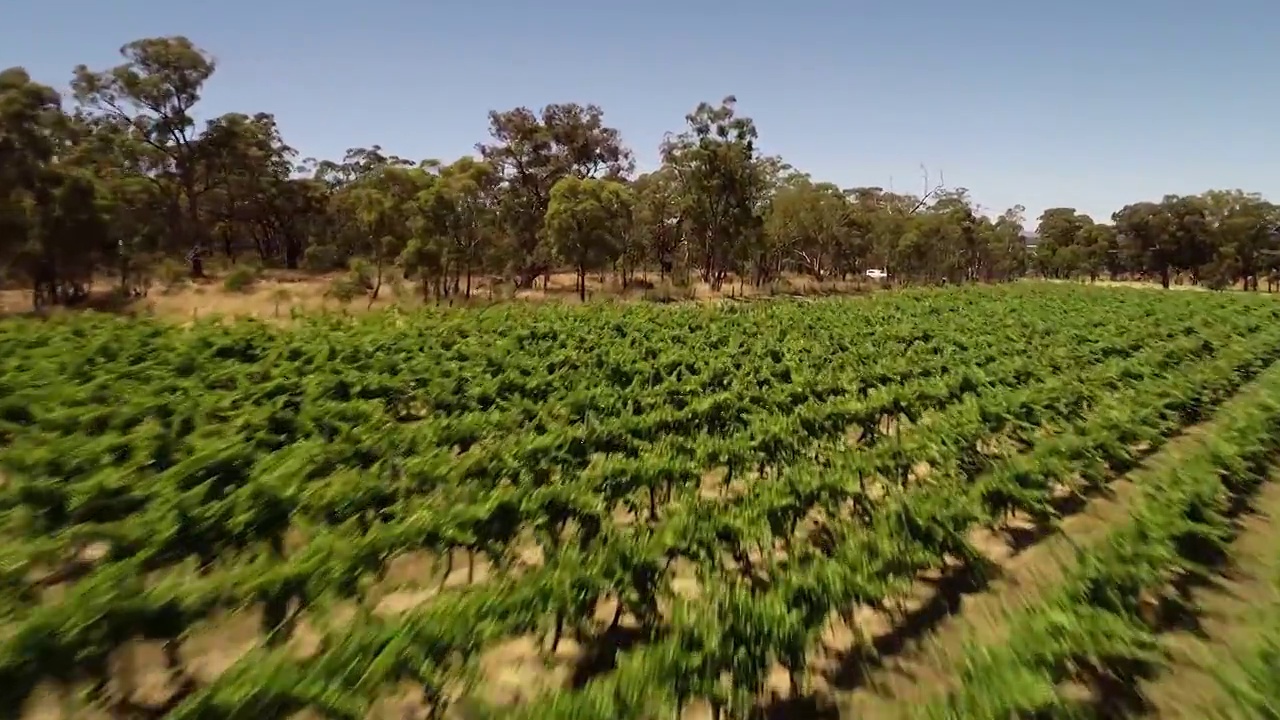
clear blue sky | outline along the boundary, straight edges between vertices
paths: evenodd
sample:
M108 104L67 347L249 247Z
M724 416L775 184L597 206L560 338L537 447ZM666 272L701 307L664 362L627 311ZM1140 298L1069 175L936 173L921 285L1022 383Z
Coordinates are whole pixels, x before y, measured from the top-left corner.
M161 2L157 0L7 0L0 29L0 66L25 65L42 82L65 87L75 63L101 68L117 63L119 45L142 36L184 34L216 56L220 67L206 90L202 116L234 111L276 113L287 139L305 155L336 158L348 147L375 144L407 158L454 158L486 138L486 111L567 101L598 103L636 152L641 169L655 165L658 143L699 102L736 94L742 111L756 119L764 148L824 180L919 191L919 164L944 173L948 184L968 187L982 207L996 211L1021 202L1032 220L1044 207L1068 205L1102 218L1126 202L1217 187L1241 187L1280 200L1280 0L1078 0L1071 2L988 0L725 2L654 0L627 3L428 0Z

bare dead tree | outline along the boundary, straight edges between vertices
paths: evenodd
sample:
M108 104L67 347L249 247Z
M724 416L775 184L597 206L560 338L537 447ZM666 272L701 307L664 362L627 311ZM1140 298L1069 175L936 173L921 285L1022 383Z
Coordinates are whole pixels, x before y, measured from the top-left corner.
M916 213L945 190L945 179L942 172L939 173L939 182L931 187L930 182L929 172L926 166L922 163L920 167L923 177L923 186L924 192L915 205L908 213L909 215Z

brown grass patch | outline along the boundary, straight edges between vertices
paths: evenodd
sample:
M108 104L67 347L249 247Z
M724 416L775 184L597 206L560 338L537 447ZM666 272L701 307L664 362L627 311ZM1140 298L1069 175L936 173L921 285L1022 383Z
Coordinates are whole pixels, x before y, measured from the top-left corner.
M223 288L226 273L168 287L155 283L142 298L123 298L113 291L112 280L102 279L93 287L89 300L75 308L50 308L41 312L51 315L85 308L122 314L154 316L183 324L210 317L251 318L274 322L288 322L294 312L308 313L330 312L355 314L392 307L417 308L437 301L424 299L419 283L401 280L383 285L376 302L361 294L345 303L329 295L329 289L342 273L314 274L295 271L266 270L250 285L239 291ZM862 294L869 291L869 284L858 282L814 282L811 278L787 277L784 282L758 287L727 282L719 292L696 280L687 286L676 286L653 275L646 280L653 288L638 286L623 288L615 278L588 277L587 301L712 301L780 296L816 296ZM473 280L471 299L457 296L440 302L445 305L482 305L513 300L579 303L573 273L555 273L545 282L540 278L533 287L516 291L510 283L479 277ZM32 314L31 291L11 288L0 290L0 315Z

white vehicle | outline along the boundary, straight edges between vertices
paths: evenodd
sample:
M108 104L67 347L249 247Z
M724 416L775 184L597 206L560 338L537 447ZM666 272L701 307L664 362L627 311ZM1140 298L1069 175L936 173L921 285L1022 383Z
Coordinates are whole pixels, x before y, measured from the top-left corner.
M867 269L865 272L866 277L872 279L879 280L888 279L888 273L883 269L872 268L874 269Z

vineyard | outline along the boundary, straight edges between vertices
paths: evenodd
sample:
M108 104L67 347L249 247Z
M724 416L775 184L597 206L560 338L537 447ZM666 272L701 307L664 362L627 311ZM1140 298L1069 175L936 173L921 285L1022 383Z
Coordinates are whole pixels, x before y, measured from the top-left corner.
M1280 449L1280 303L1251 294L1166 293L1042 284L907 291L869 298L688 305L535 305L299 319L287 329L252 321L179 325L88 314L51 320L7 319L0 327L0 705L12 718L408 718L419 717L566 719L753 717L1155 717L1162 689L1195 674L1215 711L1262 718L1280 702L1280 553L1268 544L1245 639L1212 674L1189 668L1170 649L1249 538L1243 519L1268 502L1270 468Z

